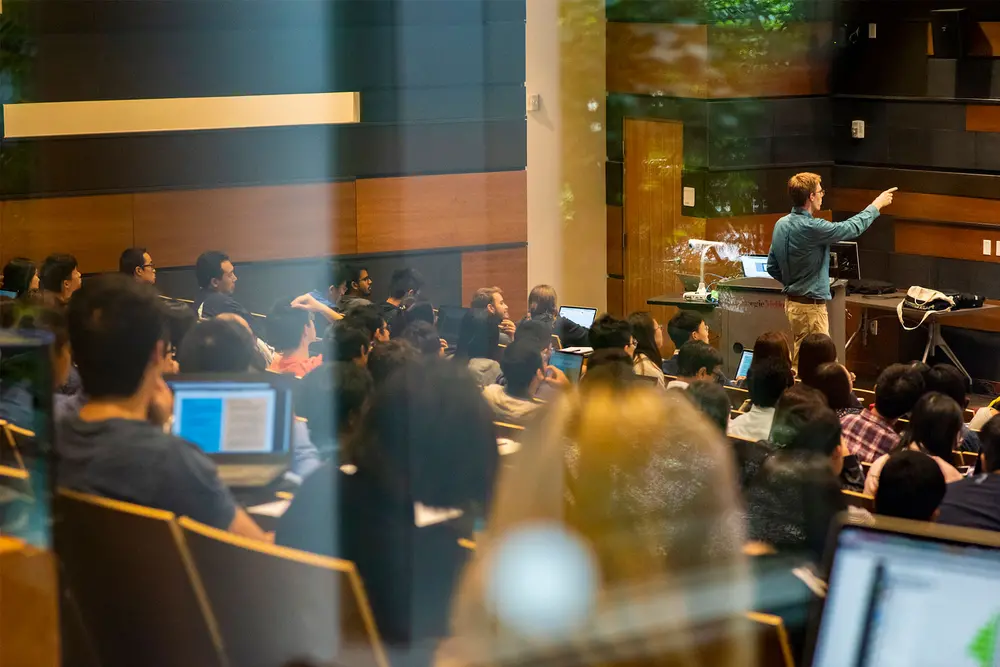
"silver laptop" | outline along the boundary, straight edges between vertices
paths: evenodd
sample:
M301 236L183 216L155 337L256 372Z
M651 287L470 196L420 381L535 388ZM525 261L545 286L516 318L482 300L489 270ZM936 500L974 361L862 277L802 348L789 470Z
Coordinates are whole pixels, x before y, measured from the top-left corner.
M963 666L997 666L1000 660L1000 534L995 533L877 517L871 525L843 525L836 537L825 607L812 643L812 667L876 667L902 665L910 667Z
M266 486L282 475L289 466L291 429L293 420L291 394L294 378L273 373L235 374L198 374L169 376L167 381L174 394L172 433L197 445L216 463L220 478L227 486L245 488Z
M597 312L596 308L589 308L573 306L561 306L559 310L559 316L563 317L572 321L582 327L589 329L595 320Z
M757 255L744 255L740 257L744 276L748 278L772 278L767 271L767 256Z

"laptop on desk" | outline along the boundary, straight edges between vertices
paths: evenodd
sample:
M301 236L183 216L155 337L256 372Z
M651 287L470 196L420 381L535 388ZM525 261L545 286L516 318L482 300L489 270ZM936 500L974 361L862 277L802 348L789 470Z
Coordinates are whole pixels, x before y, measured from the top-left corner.
M220 478L228 487L249 488L266 486L277 479L287 470L290 459L292 420L292 389L295 378L273 373L252 374L196 374L168 376L166 380L174 394L172 433L199 446L216 464Z
M570 320L582 327L589 329L592 325L596 317L597 311L595 308L591 308L572 306L561 306L559 310L559 316Z
M945 526L877 517L871 525L844 525L836 536L825 606L811 645L812 667L874 667L902 665L915 667L950 666L996 666L1000 660L1000 534Z

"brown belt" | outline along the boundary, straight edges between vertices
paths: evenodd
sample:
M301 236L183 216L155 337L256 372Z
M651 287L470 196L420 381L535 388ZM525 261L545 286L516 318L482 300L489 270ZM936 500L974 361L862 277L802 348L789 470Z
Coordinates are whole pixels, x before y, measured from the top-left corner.
M818 299L807 297L791 295L787 295L787 299L794 302L802 304L813 305L825 305L826 301L823 299Z

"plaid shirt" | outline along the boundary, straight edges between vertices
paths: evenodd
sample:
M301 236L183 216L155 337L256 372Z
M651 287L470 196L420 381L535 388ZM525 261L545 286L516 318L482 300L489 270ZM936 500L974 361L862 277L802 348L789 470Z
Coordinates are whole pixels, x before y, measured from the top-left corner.
M857 414L848 414L841 419L843 438L850 453L855 455L860 462L873 462L879 457L887 453L898 444L899 438L889 423L869 408Z

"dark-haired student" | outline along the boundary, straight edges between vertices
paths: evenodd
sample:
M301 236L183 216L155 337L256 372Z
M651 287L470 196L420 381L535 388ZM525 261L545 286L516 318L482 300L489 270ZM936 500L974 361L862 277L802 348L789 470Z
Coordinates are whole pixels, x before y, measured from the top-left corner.
M502 372L498 362L500 337L501 332L496 323L494 316L485 308L473 308L465 313L462 320L454 358L456 362L465 364L479 386L483 388L496 383Z
M665 387L665 378L662 369L663 360L660 350L663 344L662 326L647 312L637 312L630 314L628 320L636 343L633 358L633 368L636 375L654 378L660 387Z
M964 410L968 407L970 399L969 393L970 387L969 381L955 366L948 364L937 364L929 369L925 376L925 391L936 391L952 398ZM957 449L963 451L980 452L980 442L976 433L963 423L961 441Z
M346 284L346 291L337 303L337 309L344 314L353 306L370 304L373 282L367 267L359 265L344 265L342 274Z
M730 420L731 404L725 389L716 382L709 380L702 380L688 384L685 394L706 417L725 434Z
M341 362L352 362L362 367L366 367L368 355L372 346L370 336L367 330L357 326L341 324L333 330L333 356L332 361Z
M555 289L549 285L542 284L534 286L528 295L528 313L517 325L519 329L522 324L529 321L543 322L549 326L550 332L559 336L562 347L589 346L589 332L587 328L581 326L569 319L559 315L558 295Z
M541 408L543 404L535 402L533 398L544 383L559 387L568 387L568 379L559 369L552 367L546 368L536 343L532 338L520 336L513 341L506 349L500 364L506 381L506 385L494 384L484 388L483 395L497 420L521 425Z
M665 374L675 376L679 375L678 358L680 348L687 342L691 340L697 340L709 345L709 329L703 317L695 311L680 309L670 320L667 325L667 333L674 345L675 349L673 356L663 361L663 370Z
M764 357L761 361L754 357L749 370L747 380L751 404L749 411L738 416L729 423L728 434L746 440L756 441L767 439L770 433L775 411L775 407L783 392L794 383L790 363L782 359Z
M965 527L996 531L1000 531L1000 417L992 417L982 428L979 434L981 449L980 456L982 473L949 484L940 507L939 523Z
M154 264L151 257L146 248L138 247L132 247L123 251L119 261L119 272L136 280L153 284L156 282L156 272Z
M27 258L17 257L12 259L3 267L1 285L3 290L0 294L13 298L17 298L32 290L38 290L40 286L38 270L34 262Z
M369 334L371 343L390 341L391 334L386 319L378 306L374 304L356 302L346 312L340 326L354 326L366 330Z
M882 371L876 383L874 406L857 414L848 414L841 418L845 443L851 453L857 456L860 463L871 462L896 447L900 439L894 428L896 421L912 409L924 392L924 382L918 371L904 364L893 364Z
M369 353L366 366L375 386L380 386L395 373L411 365L419 364L423 361L421 353L410 341L403 339L393 339L387 342L374 346Z
M255 338L247 325L229 318L226 313L215 318L198 322L182 343L178 355L179 371L185 373L232 373L263 372L263 368L259 367L256 353ZM308 430L303 422L297 419L292 424L292 462L289 471L298 478L291 481L297 482L317 468L321 463L319 452L311 440ZM300 409L296 402L295 406L297 415Z
M816 369L822 364L837 361L836 347L831 337L824 333L809 333L802 339L799 347L797 371L799 380L808 385L814 386L813 379Z
M53 295L61 302L67 303L73 293L82 286L82 278L76 258L72 255L66 254L52 254L45 259L39 272L39 283L42 290Z
M379 310L394 334L401 333L406 325L401 321L404 316L403 311L403 302L408 299L417 299L425 283L423 276L417 270L410 267L393 270L390 280L389 297L379 305Z
M898 443L892 451L912 450L925 453L938 464L947 484L961 480L962 476L952 464L952 453L959 441L962 423L962 410L953 399L937 392L930 392L925 394L918 400L911 413L909 423ZM867 474L865 484L865 493L874 496L878 489L882 467L886 464L890 455L886 454L874 461Z
M438 334L437 330L433 325L418 319L407 326L403 334L403 339L409 342L423 357L435 358L444 356L445 346Z
M588 341L594 352L607 349L617 349L625 351L630 359L634 358L636 341L632 335L631 326L626 320L619 319L609 314L602 314L594 322L590 328L588 335Z
M152 423L151 412L165 419L169 414L170 392L161 375L167 343L167 325L163 306L152 287L117 274L94 277L71 298L68 315L70 342L88 399L76 414L57 424L56 445L59 453L58 476L61 485L69 489L161 509L254 539L268 539L221 482L213 464L194 444L164 432L162 423Z
M921 521L933 521L937 518L941 501L945 497L947 485L940 467L930 456L918 451L902 450L891 454L881 471L878 490L875 496L874 511L879 515Z
M310 441L315 445L324 460L336 460L342 443L346 441L358 424L364 408L374 389L373 379L367 370L353 363L335 362L321 366L297 383L294 394L295 413L304 419Z
M432 360L425 364L405 368L376 391L342 457L353 466L349 475L331 461L305 480L277 527L278 544L356 562L370 601L376 627L386 643L397 644L446 636L449 607L458 577L470 554L456 542L463 534L453 519L429 524L427 508L436 508L440 516L462 515L469 524L489 514L499 457L491 413L475 383L462 366Z
M685 389L691 383L699 380L712 379L715 373L722 364L721 356L717 350L711 346L698 340L692 340L682 345L679 353L678 378L668 383L667 388Z
M819 365L813 372L811 386L824 394L830 408L836 411L839 417L860 414L863 408L858 404L858 400L853 391L853 380L850 372L840 363L834 361Z
M196 260L195 272L199 290L193 306L200 319L209 319L223 313L232 313L242 317L253 328L253 323L250 312L232 297L238 280L234 266L228 255L224 252L212 250L202 253Z
M505 345L512 341L516 331L516 325L509 317L509 310L504 298L502 289L496 286L477 289L470 302L470 309L485 311L489 316L489 320L500 330L499 342Z
M290 302L278 301L270 311L266 323L269 344L273 346L276 353L269 367L270 371L293 374L298 378L302 378L323 363L322 354L310 356L309 345L316 340L316 328L312 314L302 309L293 307Z

